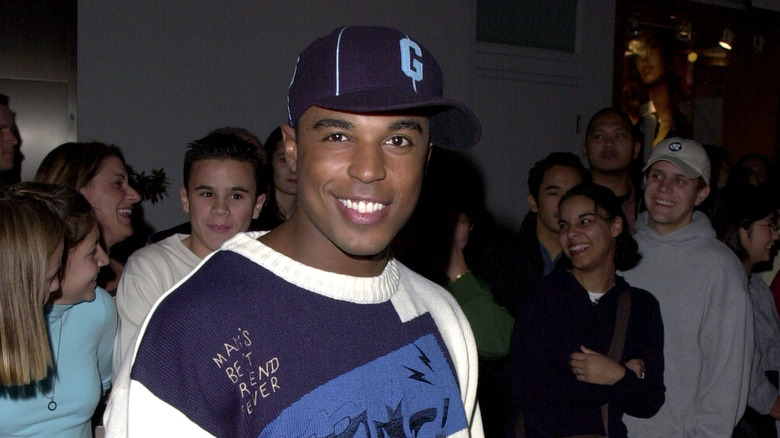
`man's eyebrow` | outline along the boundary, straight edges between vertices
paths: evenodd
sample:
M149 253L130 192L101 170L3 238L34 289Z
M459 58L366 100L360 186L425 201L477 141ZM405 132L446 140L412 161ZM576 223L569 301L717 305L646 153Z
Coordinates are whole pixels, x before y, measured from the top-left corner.
M355 125L347 120L341 119L330 118L326 118L320 120L313 125L313 129L317 130L320 129L332 127L339 128L347 130L351 130L355 129Z
M205 184L201 184L193 188L193 190L213 190L213 187Z
M421 124L415 121L411 120L401 120L392 122L388 126L388 130L394 131L399 130L413 130L418 132L423 133L423 129Z

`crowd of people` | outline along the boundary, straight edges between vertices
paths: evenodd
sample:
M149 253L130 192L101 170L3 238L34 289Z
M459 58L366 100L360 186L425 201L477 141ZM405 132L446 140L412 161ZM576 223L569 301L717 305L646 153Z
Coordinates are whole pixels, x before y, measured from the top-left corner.
M481 125L469 107L443 97L442 71L425 47L394 28L350 26L339 28L309 45L298 57L288 92L288 119L264 140L241 128L218 128L186 146L180 200L188 222L155 235L123 263L111 258L111 248L133 235L132 212L141 197L132 185L121 148L98 142L65 143L49 152L30 183L14 180L21 142L7 96L0 95L0 175L5 175L0 201L0 436L91 437L96 424L104 423L106 436L244 436L731 437L778 437L780 352L780 263L773 263L779 213L772 162L765 157L749 153L732 167L720 149L678 136L681 126L661 120L649 151L644 152L642 122L618 108L604 108L590 118L580 156L557 151L536 162L528 176L528 213L516 231L501 228L489 213L479 172L461 151L480 142ZM643 81L652 69L638 69Z

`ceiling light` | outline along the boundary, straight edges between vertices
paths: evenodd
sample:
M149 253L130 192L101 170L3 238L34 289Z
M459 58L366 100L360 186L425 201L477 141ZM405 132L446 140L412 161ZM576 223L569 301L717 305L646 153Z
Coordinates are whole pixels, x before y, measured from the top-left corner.
M690 23L682 19L676 28L676 38L681 41L690 41L692 37L692 27Z
M720 46L727 50L731 50L734 38L734 33L730 29L726 28L723 32L721 39L719 41Z

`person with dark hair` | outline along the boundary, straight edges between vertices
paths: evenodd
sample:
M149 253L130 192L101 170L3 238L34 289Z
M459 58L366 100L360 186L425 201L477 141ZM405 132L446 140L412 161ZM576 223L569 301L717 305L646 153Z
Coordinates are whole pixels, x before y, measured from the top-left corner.
M529 194L526 200L530 210L523 220L518 235L487 251L482 260L472 267L490 287L498 303L509 310L514 316L518 312L527 287L532 283L551 272L561 253L561 249L558 239L558 204L561 196L578 183L591 181L590 174L576 155L565 152L554 152L536 163L529 172L528 181Z
M271 230L285 221L290 217L294 209L297 192L297 176L286 159L281 128L277 127L269 135L264 144L265 154L268 158L268 197L259 218L253 222L251 230Z
M265 200L264 168L254 145L233 134L213 133L189 144L184 158L183 183L180 187L180 194L183 211L189 215L191 234L175 234L138 250L129 257L117 290L116 303L121 323L116 342L113 364L114 373L118 374L124 354L131 346L131 340L156 301L166 291L189 273L209 254L235 235L248 230L252 219L258 217Z
M716 211L722 208L721 192L728 182L730 173L730 168L728 164L728 152L725 148L715 145L710 144L708 145L703 145L711 165L711 173L710 192L706 199L696 208L703 212L711 221Z
M221 127L210 131L206 136L223 136L236 137L241 141L247 142L256 147L257 154L259 155L259 162L261 167L265 168L268 162L265 153L265 149L259 139L250 131L244 128L238 127ZM178 234L188 235L192 233L191 222L187 221L170 228L155 232L148 239L149 243L156 243L173 235ZM258 220L253 220L249 230L259 230L260 228L254 226ZM268 189L264 189L261 193L267 193ZM265 184L265 180L260 182Z
M625 225L626 221L619 200L610 189L593 183L576 185L562 197L560 203L559 238L565 257L552 273L530 287L528 300L518 316L512 340L511 378L514 400L523 412L523 425L526 437L604 436L625 438L627 431L621 420L624 413L646 418L654 415L664 402L663 325L658 301L646 291L632 287L616 273L616 269L631 269L641 258L636 243Z
M769 181L769 174L772 167L771 160L763 154L755 153L750 153L741 157L733 167L733 171L744 168L747 175L746 177L750 184L760 187L766 186ZM737 181L729 181L732 182L737 183Z
M9 107L9 97L0 93L0 187L10 185L20 181L20 165L22 156L19 150L21 143L21 138L16 123L16 114Z
M18 201L24 198L35 200L45 205L65 227L62 264L59 287L51 296L45 307L46 323L52 358L52 366L45 378L26 386L0 389L0 436L87 438L92 437L91 419L101 398L111 387L111 360L117 324L116 309L112 297L95 283L100 267L108 263L108 257L101 246L99 229L93 208L81 193L67 186L24 182L9 189Z
M625 57L623 96L623 109L636 125L640 123L649 141L643 143L646 158L654 146L664 139L676 136L690 138L693 134L693 100L690 88L686 81L678 72L677 63L673 55L675 40L667 33L648 28L629 43L628 50L633 56ZM649 124L642 123L648 118L654 122Z
M641 144L634 139L632 123L628 115L619 109L609 107L598 111L590 120L587 127L585 140L582 146L582 153L589 164L592 178L594 182L611 189L620 199L630 233L632 232L642 197L639 185L634 182L632 172L632 165L639 156L641 149Z
M258 153L261 159L261 163L264 165L268 163L268 157L265 150L264 145L257 136L246 128L238 127L222 127L213 130L207 134L223 134L236 136L256 147Z
M746 412L736 429L753 429L756 437L775 437L777 433L776 420L780 420L780 396L778 392L778 374L780 370L780 321L772 293L760 274L754 272L755 265L771 260L771 252L778 239L778 233L774 201L769 191L749 184L727 186L723 192L723 207L713 221L719 239L734 252L741 261L748 279L748 289L752 305L755 335L752 372Z
M462 150L477 144L481 135L480 121L466 105L443 97L443 76L434 56L419 43L397 29L371 26L344 26L313 42L298 56L288 91L288 122L282 125L286 158L298 175L297 206L289 219L268 233L236 235L161 298L145 321L123 365L107 411L107 436L359 436L482 437L483 431L477 399L477 349L469 322L450 293L399 263L393 256L389 245L412 214L420 194L426 164L432 144Z
M496 303L489 287L472 267L478 264L487 248L493 244L494 222L484 205L484 184L478 171L472 162L457 152L434 147L427 169L419 202L412 217L394 242L394 253L399 260L416 272L445 287L455 298L468 319L474 333L478 353L480 370L478 393L486 437L504 437L512 412L507 384L501 381L507 375L502 366L507 359L514 320L508 310Z
M694 210L710 193L710 163L704 148L693 140L670 137L655 147L645 167L645 190L644 199L647 210L639 215L634 236L643 255L642 261L634 268L620 273L630 284L649 290L659 301L664 320L665 335L664 356L665 362L666 402L656 415L648 419L627 415L624 420L630 435L640 437L687 436L730 437L735 425L744 412L747 397L753 348L752 314L743 267L734 254L718 240L708 218L701 212Z
M558 204L562 195L577 184L591 181L591 176L577 155L565 152L554 152L535 163L529 172L527 181L529 192L527 199L529 210L522 223L519 232L515 235L496 236L492 244L486 246L480 251L469 251L479 256L472 256L468 264L476 276L486 283L498 305L506 309L516 318L526 297L529 286L551 272L561 256L561 249L558 237ZM514 420L514 415L509 388L509 365L508 356L497 360L480 362L480 392L486 400L486 423L486 431L493 429L509 429Z

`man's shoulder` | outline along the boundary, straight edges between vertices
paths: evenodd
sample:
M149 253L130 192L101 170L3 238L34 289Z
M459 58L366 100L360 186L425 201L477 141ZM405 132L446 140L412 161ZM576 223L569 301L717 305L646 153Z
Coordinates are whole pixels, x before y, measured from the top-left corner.
M234 285L256 280L259 275L273 275L257 263L241 254L232 251L220 250L211 254L194 269L190 271L189 277L180 284L178 288L186 287L192 289L208 288L215 289L229 288Z
M189 236L176 234L158 242L147 245L133 252L128 259L128 264L158 263L160 261L164 261L173 257L180 259L187 256L186 251L191 251L183 244L182 239ZM192 256L196 257L193 252Z
M421 292L428 293L441 297L445 297L450 295L448 291L442 286L428 279L409 268L402 263L398 262L399 281L402 286L404 285L416 295Z

